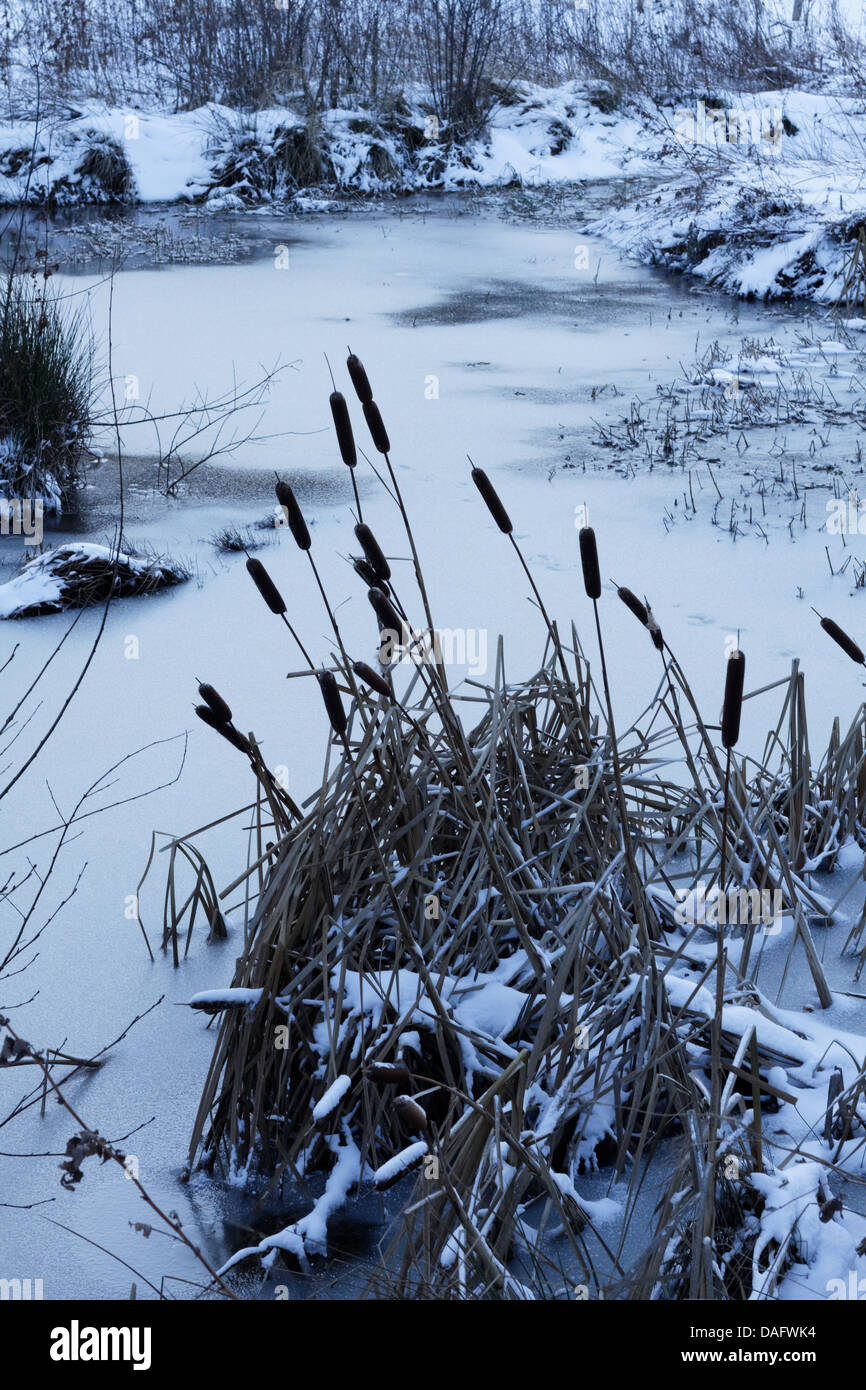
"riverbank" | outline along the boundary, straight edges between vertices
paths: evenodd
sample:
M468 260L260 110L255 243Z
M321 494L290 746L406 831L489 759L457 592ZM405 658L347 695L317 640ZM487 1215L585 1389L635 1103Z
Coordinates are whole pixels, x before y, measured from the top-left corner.
M331 213L439 192L509 190L517 197L563 190L578 198L600 181L628 181L628 194L586 229L609 240L630 257L680 273L744 298L810 299L862 314L866 289L866 195L860 185L866 140L866 103L851 90L730 92L669 107L626 97L608 82L584 81L549 87L518 83L495 107L484 133L459 141L417 94L386 111L339 109L311 118L283 106L248 114L213 103L191 112L170 114L84 102L47 122L24 121L0 127L0 203L53 211L99 205L121 209L179 203L202 214L277 210L291 216ZM198 260L225 255L207 235Z

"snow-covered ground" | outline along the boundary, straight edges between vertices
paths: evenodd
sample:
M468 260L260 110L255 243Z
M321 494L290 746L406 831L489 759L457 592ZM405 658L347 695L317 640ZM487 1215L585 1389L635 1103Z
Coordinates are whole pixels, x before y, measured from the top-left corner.
M566 226L539 226L460 206L425 218L387 214L267 222L274 248L245 265L141 270L117 275L112 306L113 370L157 410L201 389L219 391L281 358L292 366L276 383L259 432L268 438L207 471L184 496L160 501L147 486L147 464L130 459L126 536L189 562L197 579L166 594L116 603L86 679L43 765L47 786L10 797L15 842L58 822L89 783L134 749L145 749L100 798L105 804L167 782L157 793L82 822L62 856L54 891L58 898L88 863L78 890L41 942L38 962L20 981L19 998L39 995L15 1016L27 1036L83 1054L96 1051L163 994L166 1000L133 1029L99 1073L75 1085L75 1099L90 1122L138 1157L141 1178L198 1233L217 1262L269 1232L226 1236L220 1224L231 1198L200 1177L184 1188L176 1183L214 1035L202 1014L180 1007L198 992L229 984L240 931L209 947L198 928L188 959L176 972L162 955L151 965L130 909L155 830L183 833L243 806L251 788L244 760L192 717L196 677L210 681L229 699L241 728L254 730L271 766L286 765L293 796L313 790L324 759L326 732L318 691L285 675L298 665L284 628L262 605L238 556L218 557L207 538L222 525L251 523L273 509L273 469L291 481L312 524L313 545L351 653L370 661L377 637L364 591L343 558L353 551L350 483L331 434L325 352L340 377L347 344L363 358L388 427L439 625L485 632L491 661L501 631L511 676L528 675L542 653L542 632L512 552L490 522L470 482L467 454L495 480L552 615L576 622L590 657L596 657L591 614L578 574L576 525L585 507L599 538L603 575L647 595L709 718L721 704L726 638L739 631L752 690L786 676L794 656L804 665L813 750L823 749L834 714L847 723L863 697L860 673L820 632L811 604L863 640L865 596L843 559L866 561L866 535L826 534L827 504L862 472L856 418L813 421L811 395L798 424L701 430L682 467L630 442L624 423L639 398L655 450L667 392L683 395L700 411L702 391L739 408L756 390L809 375L854 411L860 394L856 328L844 339L820 310L813 324L782 309L743 305L622 259L611 246ZM142 1207L123 1175L94 1167L73 1195L58 1188L57 1158L0 1159L3 1199L21 1205L55 1199L36 1210L6 1210L0 1228L0 1266L45 1279L45 1297L125 1297L132 1274L43 1217L80 1231L158 1281L161 1272L198 1277L182 1250L130 1230ZM602 605L618 722L635 715L652 699L657 679L631 615L606 591ZM329 654L326 621L307 565L283 532L260 554L288 599L291 617L317 660ZM0 664L23 633L28 640L4 676L14 694L51 651L69 620L57 616L1 625ZM23 737L34 740L74 678L100 615L89 611L49 668L39 713ZM364 514L399 573L410 573L396 515L368 466L358 468ZM47 1119L7 1125L0 1150L63 1151L70 1122L50 1104ZM219 885L242 869L236 832L223 826L205 845ZM758 742L779 711L776 691L747 704L742 743ZM852 962L835 960L848 929L842 922L821 937L835 989L854 988ZM862 1002L839 995L820 1027L866 1033ZM111 486L96 473L87 496L94 542L103 539ZM140 900L152 943L158 943L162 884L158 861ZM809 975L789 974L780 1002L790 1010L816 1006ZM837 1253L842 1278L859 1221L847 1215ZM109 287L93 281L93 321L104 323ZM4 1075L1 1102L26 1089ZM152 447L144 431L127 446L143 455ZM91 281L64 276L62 287L78 291ZM352 404L358 440L367 449L364 425ZM814 1056L829 1038L815 1024ZM704 378L692 365L712 349ZM833 1277L822 1245L821 1279ZM290 245L286 269L276 248Z

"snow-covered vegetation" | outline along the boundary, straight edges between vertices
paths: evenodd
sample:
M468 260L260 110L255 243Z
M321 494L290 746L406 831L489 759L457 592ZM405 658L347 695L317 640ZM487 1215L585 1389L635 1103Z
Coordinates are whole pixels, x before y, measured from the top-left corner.
M361 1296L382 1300L756 1303L857 1298L866 1245L866 995L866 710L861 699L866 561L862 429L866 421L866 88L860 4L828 0L283 0L279 3L0 0L0 201L8 210L0 324L0 859L0 1170L0 1289L23 1258L44 1260L48 1296L218 1297ZM49 1230L33 1209L54 1198L59 1219Z

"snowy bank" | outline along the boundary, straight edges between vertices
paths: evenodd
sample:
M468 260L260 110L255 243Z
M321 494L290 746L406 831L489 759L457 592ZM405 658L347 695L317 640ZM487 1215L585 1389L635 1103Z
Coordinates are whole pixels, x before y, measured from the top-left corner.
M663 171L671 172L670 159L678 161L673 177L591 225L590 231L608 238L621 250L643 262L694 275L707 284L742 297L772 299L806 298L829 304L862 302L863 286L850 280L861 230L866 222L866 196L862 188L862 152L866 119L861 100L804 93L772 92L729 98L715 107L669 112Z
M284 106L245 114L214 102L192 112L160 114L84 101L48 128L27 120L0 126L0 203L61 204L201 200L216 208L235 208L271 200L286 201L306 193L299 206L309 205L309 190L361 194L557 183L618 175L627 167L646 172L652 143L638 116L617 111L617 99L606 83L588 81L547 88L522 83L495 108L484 135L458 143L415 93L382 113L362 108L335 109L312 118Z
M0 587L0 619L32 617L103 602L110 596L116 598L148 594L183 582L190 577L189 570L176 562L160 557L113 551L104 546L88 543L73 543L60 546L28 561L13 579Z

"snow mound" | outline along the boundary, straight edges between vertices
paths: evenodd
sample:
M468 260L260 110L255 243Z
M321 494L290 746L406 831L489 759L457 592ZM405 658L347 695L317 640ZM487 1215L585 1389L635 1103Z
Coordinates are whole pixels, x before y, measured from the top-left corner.
M110 596L116 598L148 594L183 582L191 576L185 567L168 559L129 552L117 552L96 544L69 543L48 551L27 562L19 574L0 588L0 619L33 617L103 602Z

